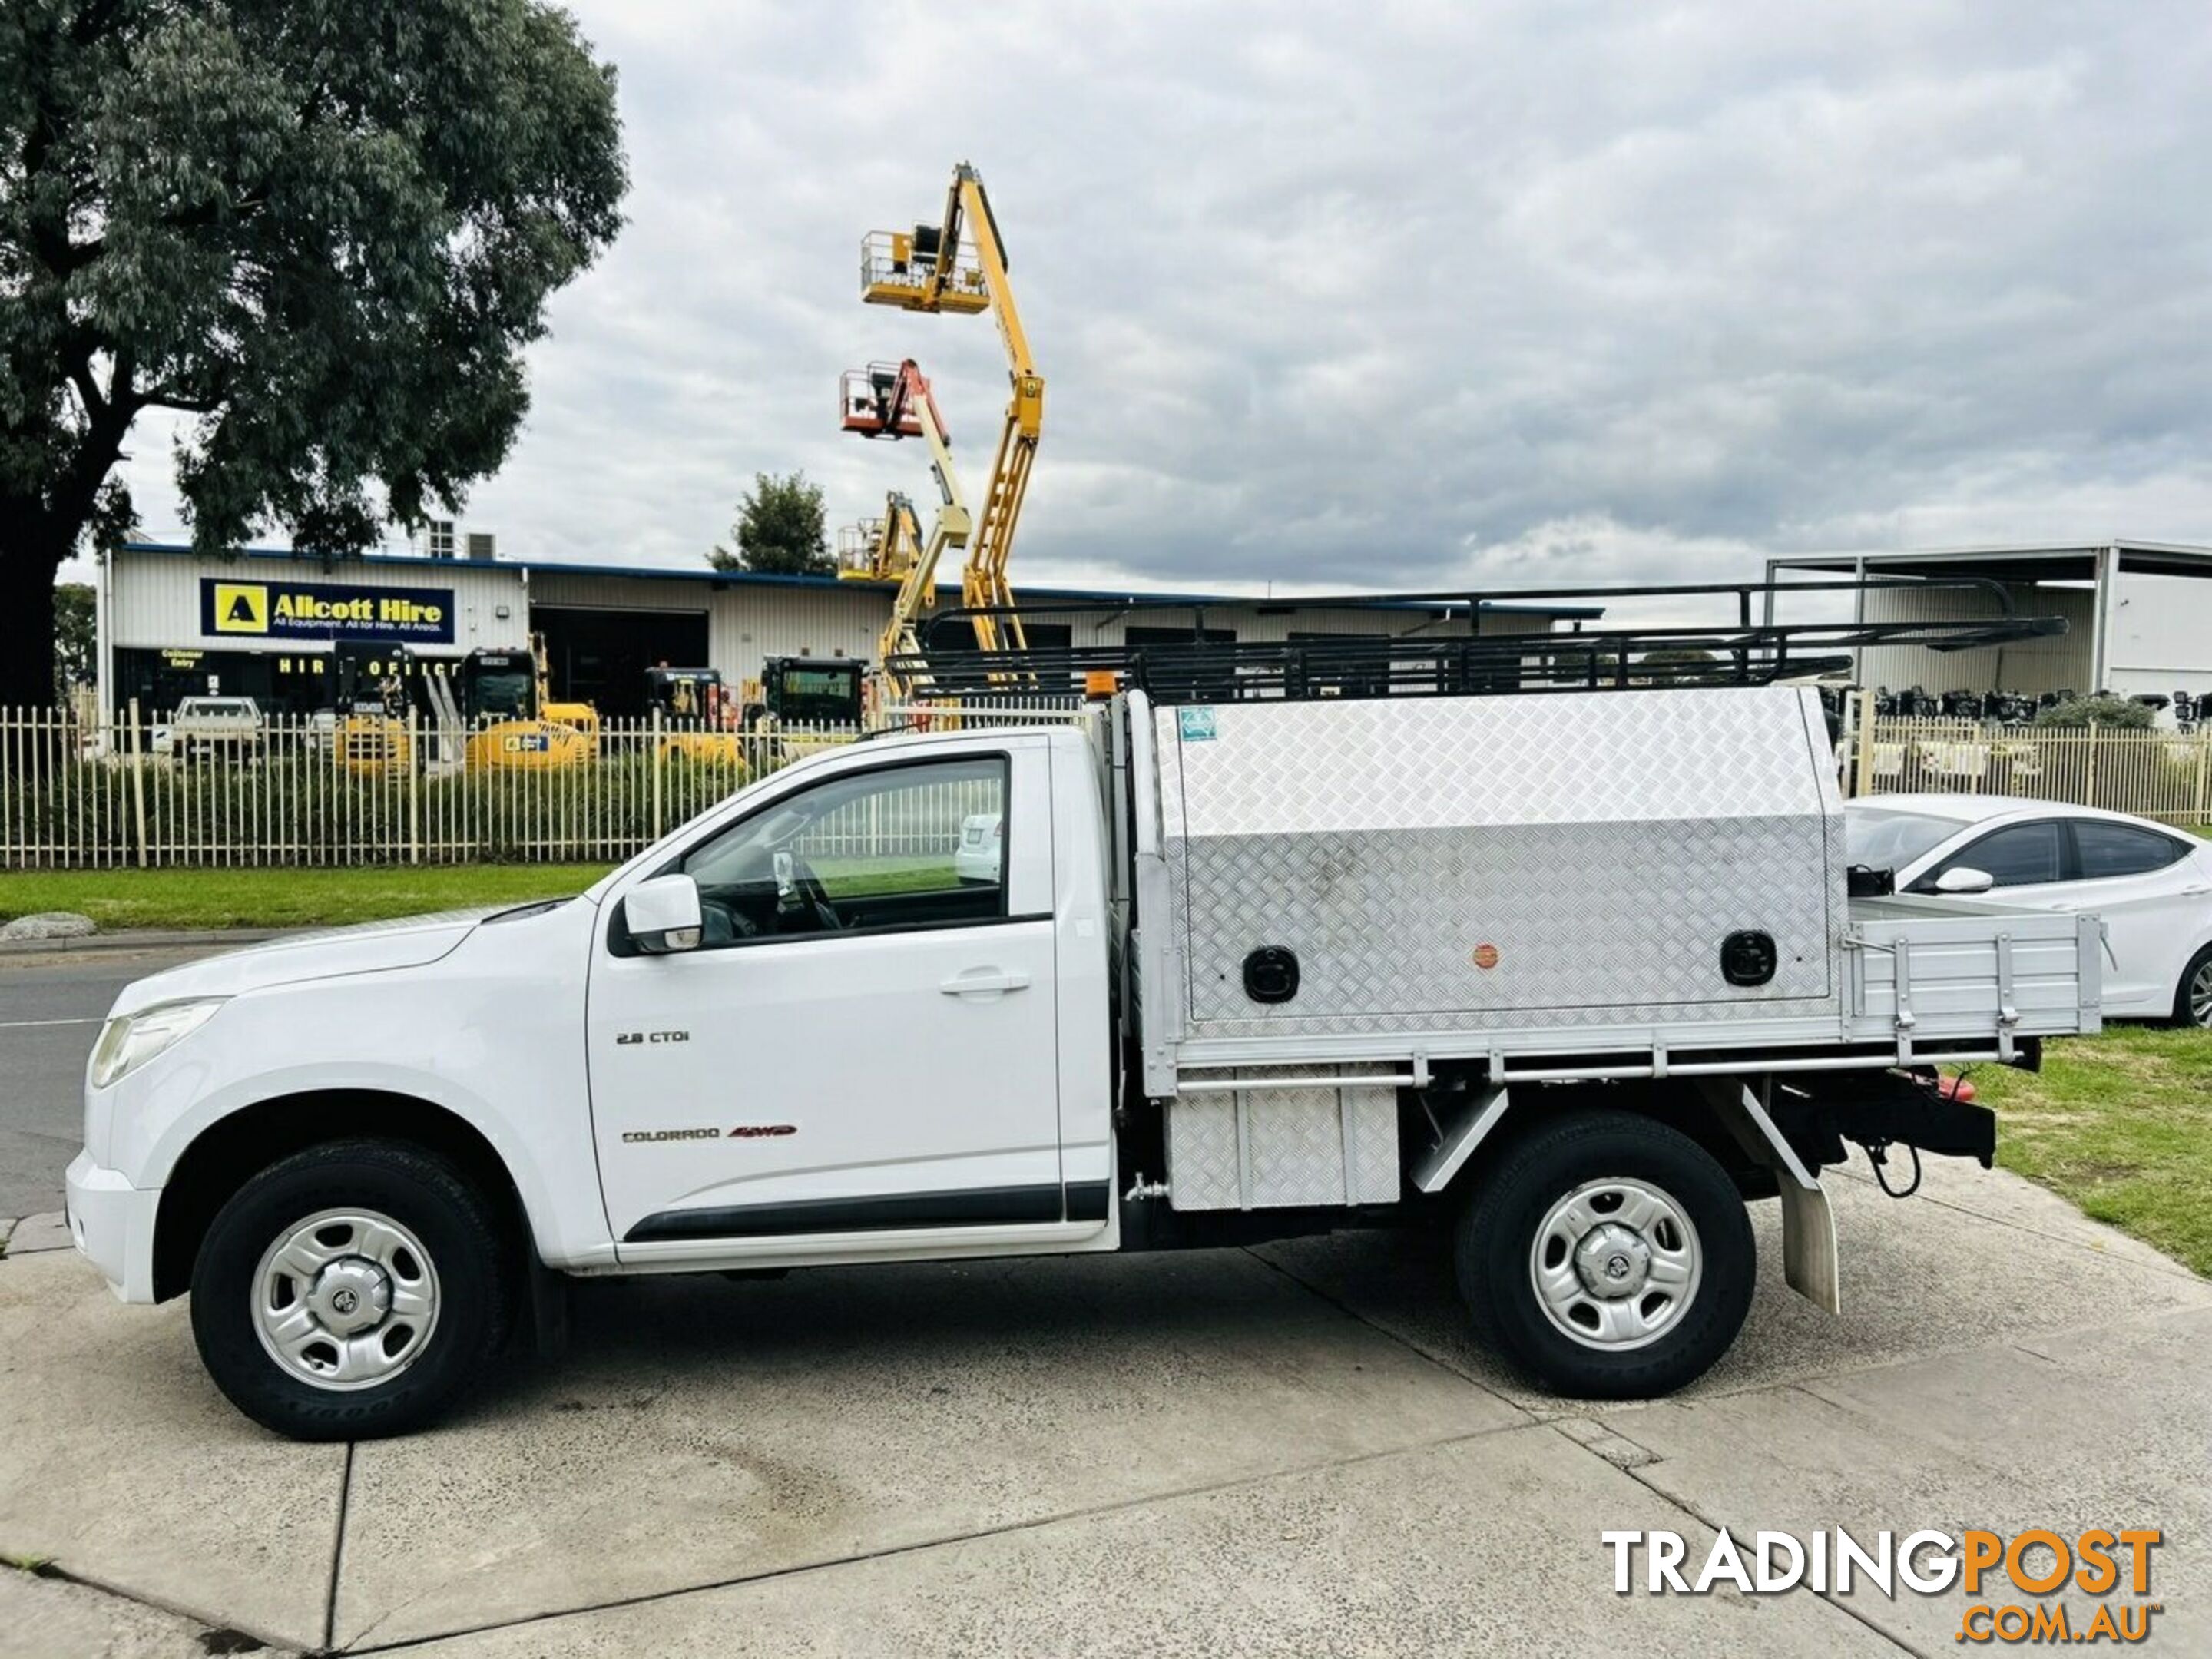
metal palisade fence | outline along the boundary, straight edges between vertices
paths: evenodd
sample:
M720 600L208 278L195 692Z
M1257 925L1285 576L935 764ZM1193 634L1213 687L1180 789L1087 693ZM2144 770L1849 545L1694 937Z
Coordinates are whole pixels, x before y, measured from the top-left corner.
M2123 811L2185 826L2212 821L2212 732L2090 727L1991 727L1969 720L1875 719L1863 727L1863 741L1847 739L1842 759L1846 787L1855 795L1910 793L1978 793L2061 802Z
M264 715L218 708L156 714L131 706L107 718L83 718L65 709L0 710L0 868L351 865L484 861L611 861L628 857L744 786L805 757L880 731L1064 721L1082 717L1075 699L1031 698L987 711L907 705L882 710L866 726L773 725L741 732L652 717L582 724L517 720L470 731L439 731L419 714ZM961 817L986 805L963 796L913 803L913 823L870 829L926 848L957 832Z

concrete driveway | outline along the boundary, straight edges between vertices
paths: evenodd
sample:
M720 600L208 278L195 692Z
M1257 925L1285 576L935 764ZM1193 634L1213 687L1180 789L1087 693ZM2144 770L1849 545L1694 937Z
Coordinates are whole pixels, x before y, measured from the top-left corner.
M1831 1320L1784 1290L1772 1206L1758 1213L1765 1268L1751 1322L1732 1358L1699 1387L1666 1403L1588 1410L1530 1393L1466 1340L1443 1269L1421 1239L1360 1234L1251 1252L816 1272L769 1283L671 1279L580 1286L574 1352L559 1365L517 1364L450 1426L410 1440L307 1449L274 1439L230 1411L198 1370L182 1305L127 1310L66 1250L0 1261L0 1551L67 1577L0 1571L0 1651L200 1654L245 1644L449 1656L757 1654L1636 1652L1956 1653L1963 1596L1616 1596L1603 1528L1668 1528L1686 1534L1694 1570L1718 1526L1752 1529L2161 1527L2151 1651L2211 1651L2212 1285L2012 1177L1933 1164L1923 1196L1896 1204L1856 1177L1837 1179L1850 1312Z

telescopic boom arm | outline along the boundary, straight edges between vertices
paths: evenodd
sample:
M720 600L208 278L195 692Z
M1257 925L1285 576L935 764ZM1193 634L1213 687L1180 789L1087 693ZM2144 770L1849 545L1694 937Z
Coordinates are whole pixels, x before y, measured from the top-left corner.
M981 175L964 161L954 172L941 225L916 224L912 233L875 233L863 242L863 297L866 301L923 312L993 310L1009 362L1010 397L985 495L963 570L963 606L971 611L976 645L984 651L1026 648L1026 641L1006 574L1042 423L1044 382L1035 364L1011 287L1007 257Z

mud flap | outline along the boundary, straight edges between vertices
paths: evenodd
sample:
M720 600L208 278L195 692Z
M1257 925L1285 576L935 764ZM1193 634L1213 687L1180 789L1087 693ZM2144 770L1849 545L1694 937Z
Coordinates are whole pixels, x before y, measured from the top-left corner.
M1817 1181L1803 1188L1786 1177L1778 1182L1784 1219L1785 1280L1793 1291L1835 1316L1841 1313L1838 1245L1828 1194Z
M1737 1078L1700 1079L1700 1089L1718 1119L1747 1156L1775 1173L1783 1212L1785 1280L1793 1291L1833 1315L1841 1314L1838 1245L1828 1194L1776 1125L1758 1093Z

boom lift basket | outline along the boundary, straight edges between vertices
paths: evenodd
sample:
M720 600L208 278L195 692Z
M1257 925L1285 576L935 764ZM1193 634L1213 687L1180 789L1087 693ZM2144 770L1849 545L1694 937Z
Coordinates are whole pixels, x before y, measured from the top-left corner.
M970 314L988 310L991 301L978 258L964 241L955 254L934 305L927 303L928 283L938 262L937 227L917 227L915 232L874 231L864 237L861 252L862 298L866 303L888 305L904 309L936 309Z
M902 402L896 396L901 364L875 362L862 368L844 370L841 377L840 401L842 429L868 437L909 438L923 436L920 411L911 402Z

